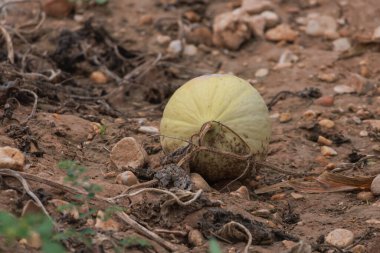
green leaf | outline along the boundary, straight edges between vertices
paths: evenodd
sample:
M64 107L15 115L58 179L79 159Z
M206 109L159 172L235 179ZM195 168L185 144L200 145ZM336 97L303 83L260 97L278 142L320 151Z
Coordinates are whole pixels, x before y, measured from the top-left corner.
M42 248L42 252L47 253L66 253L66 251L63 246L58 243L51 241L45 241L47 242L43 242Z
M217 242L213 237L209 242L209 253L220 253L222 252Z
M95 1L98 5L102 5L108 3L108 0L95 0Z

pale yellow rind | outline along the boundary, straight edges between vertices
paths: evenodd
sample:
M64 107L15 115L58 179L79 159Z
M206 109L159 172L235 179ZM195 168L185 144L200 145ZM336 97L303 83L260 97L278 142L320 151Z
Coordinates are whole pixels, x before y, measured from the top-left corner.
M198 133L203 124L210 121L217 121L227 126L237 133L249 146L252 153L261 155L265 153L268 146L271 133L271 129L267 106L258 92L249 83L244 80L232 75L222 74L216 74L197 77L189 81L182 86L173 94L165 108L161 122L160 128L161 138L161 143L163 148L166 153L172 152L187 143L180 140L189 140L192 135Z

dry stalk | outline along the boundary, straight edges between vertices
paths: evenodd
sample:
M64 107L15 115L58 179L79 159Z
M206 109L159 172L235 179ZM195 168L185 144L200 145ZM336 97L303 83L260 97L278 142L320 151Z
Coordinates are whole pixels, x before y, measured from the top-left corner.
M176 202L178 204L181 206L186 206L191 204L197 200L203 191L203 190L199 189L196 193L188 192L186 192L190 194L188 195L193 197L189 200L184 202L185 201L180 200L180 198L173 193L169 191L161 189L151 188L145 188L131 193L127 193L123 194L110 198L106 199L109 201L113 201L120 198L127 197L131 197L135 196L144 192L152 192L163 193L171 196Z
M7 55L8 59L11 64L14 64L14 54L13 43L11 37L8 32L5 28L5 27L0 25L0 30L4 37L7 47Z
M34 102L33 107L31 112L27 118L24 123L26 123L35 115L37 107L38 99L38 97L36 93L30 90L26 89L21 89L18 91L25 92L26 92L32 95L33 95L34 99Z
M48 212L45 207L37 196L31 191L29 186L27 182L21 174L13 170L9 169L0 169L0 175L5 176L10 176L16 178L22 185L25 191L36 203L41 209L43 212L52 222L55 228L58 229L58 227L57 225Z
M249 253L249 248L252 243L252 235L248 229L243 225L237 222L233 221L232 221L228 223L234 225L238 227L244 231L248 238L248 240L245 247L243 251L243 253Z

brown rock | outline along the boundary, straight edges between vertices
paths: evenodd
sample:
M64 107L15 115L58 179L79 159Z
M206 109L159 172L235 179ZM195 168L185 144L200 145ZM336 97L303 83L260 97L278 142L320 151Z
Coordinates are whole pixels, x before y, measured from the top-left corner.
M329 119L321 119L318 123L321 127L329 129L334 127L335 125L334 121L333 121Z
M374 179L371 184L371 191L375 196L379 196L380 194L380 174L378 175L374 178Z
M281 113L279 117L279 119L280 123L284 123L288 122L292 120L292 115L289 113Z
M248 26L242 18L243 13L236 11L238 12L228 12L217 15L215 18L213 26L213 35L212 40L214 45L220 47L224 47L231 50L235 50L239 49L241 45L251 37L251 31Z
M184 17L191 22L197 22L201 20L201 18L198 14L191 10L188 11L187 10L184 14Z
M287 194L285 193L280 193L272 195L271 200L281 200L285 199Z
M203 177L200 174L196 173L190 173L191 181L193 185L196 190L201 189L206 192L208 192L213 191L213 190Z
M0 147L0 168L9 169L20 171L23 171L24 166L25 162L25 158L22 152L18 149L7 146L3 147Z
M319 73L317 76L317 77L319 80L331 83L336 81L338 80L338 76L334 73Z
M243 199L250 200L250 197L249 192L246 186L241 186L240 188L235 191L231 192L230 194L233 196L235 196Z
M266 10L270 10L274 8L273 3L272 5L271 1L265 0L243 0L242 2L241 9L246 12L250 14L257 14L262 12Z
M189 43L199 45L199 44L203 44L209 46L210 46L213 44L212 39L213 36L211 31L208 27L202 26L199 26L192 28L189 30L185 31L185 33L186 41Z
M292 42L296 40L299 34L298 32L293 30L289 25L285 24L281 24L277 26L276 27L269 30L265 33L265 38L268 40L277 42L278 41L285 41Z
M366 191L362 191L364 192L359 192L357 195L357 199L359 200L366 201L370 201L374 200L374 194L372 192Z
M91 73L90 77L91 81L92 81L96 84L103 84L107 83L108 79L106 75L103 72L99 71L95 71Z
M129 171L127 171L120 173L116 178L116 183L118 184L122 184L127 186L131 186L139 183L139 181L138 179L133 172Z
M344 248L351 244L354 240L354 235L351 231L344 229L335 229L327 235L325 239L327 243L334 246L338 248Z
M146 14L142 16L139 19L139 24L144 26L146 25L150 25L152 24L154 20L152 15L148 14Z
M290 195L296 200L304 199L304 196L301 194L294 192L290 193Z
M318 140L317 141L319 144L328 146L332 145L332 141L322 136L318 136Z
M319 98L314 101L315 104L317 105L326 106L324 107L329 107L334 105L334 97L332 96L323 96Z
M349 250L353 253L366 253L367 251L366 247L363 245L359 245L361 244L357 245L350 249L352 250Z
M116 166L118 170L125 170L129 168L133 170L142 167L145 163L147 158L147 154L145 150L141 146L133 137L125 137L117 143L115 145L112 149L110 156L111 162Z
M61 18L68 16L72 11L74 7L73 3L68 0L44 0L43 3L43 9L47 15L52 17Z
M191 245L196 246L202 246L205 242L205 240L202 234L199 230L195 229L194 229L190 231L188 235L188 240Z

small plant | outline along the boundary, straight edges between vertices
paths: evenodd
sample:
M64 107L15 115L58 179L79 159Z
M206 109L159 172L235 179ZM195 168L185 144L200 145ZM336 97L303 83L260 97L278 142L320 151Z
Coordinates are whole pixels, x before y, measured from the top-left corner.
M101 126L100 124L99 133L102 138L103 137L105 136L106 132L107 126L102 124Z
M31 215L26 215L22 217L18 218L7 212L0 212L0 236L3 237L7 245L10 246L15 241L22 239L22 238L27 239L31 237L32 235L37 233L41 241L42 247L42 252L47 253L62 253L66 252L62 245L60 243L57 236L58 234L54 232L53 225L49 218L44 215L39 215L35 214Z

